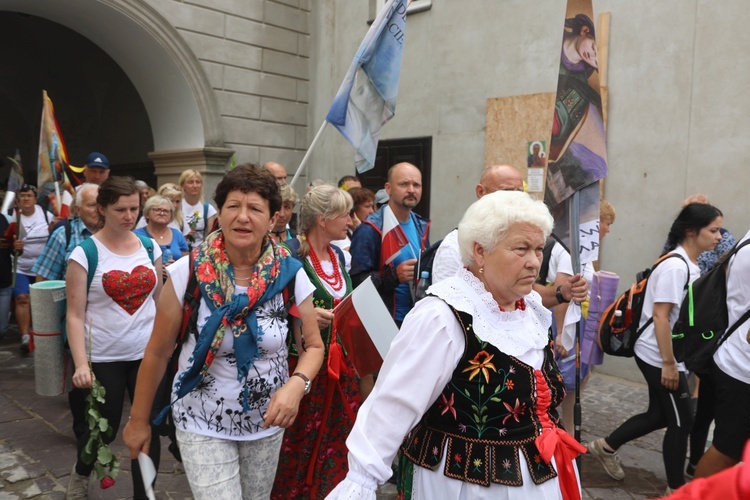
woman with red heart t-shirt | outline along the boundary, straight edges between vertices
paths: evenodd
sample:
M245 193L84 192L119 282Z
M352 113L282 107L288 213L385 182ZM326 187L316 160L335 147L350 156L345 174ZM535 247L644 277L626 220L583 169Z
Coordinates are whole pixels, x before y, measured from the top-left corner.
M139 237L132 232L139 210L139 190L131 177L110 177L100 186L97 198L97 209L104 226L90 239L95 243L98 256L91 286L86 289L90 263L82 247L76 247L71 254L66 275L67 313L67 334L75 365L73 383L77 388L89 389L95 377L106 390L105 402L99 408L103 417L107 418L114 432L109 436L102 435L106 443L112 441L117 435L126 391L132 397L139 367L152 330L161 283L161 251L158 244L153 244L154 264ZM67 498L86 498L88 490L88 478L95 464L85 464L80 455L90 436L88 429L79 441L77 462L70 476ZM137 461L132 462L134 498L147 498ZM150 453L158 470L160 446L158 433L154 433Z

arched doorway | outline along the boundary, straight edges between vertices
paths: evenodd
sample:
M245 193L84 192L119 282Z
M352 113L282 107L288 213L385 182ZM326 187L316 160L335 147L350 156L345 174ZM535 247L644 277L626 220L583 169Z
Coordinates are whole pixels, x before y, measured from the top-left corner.
M69 161L74 165L81 165L90 151L100 151L109 157L114 175L132 175L152 184L156 182L152 164L147 155L154 147L151 126L142 101L127 75L107 54L85 37L67 27L37 16L5 11L0 13L0 24L3 32L14 43L0 54L0 71L7 77L0 79L0 115L9 118L0 121L0 155L11 156L18 147L24 166L24 179L35 183L42 99L42 90L46 90L55 105L56 116L68 149Z
M174 178L183 168L195 168L208 173L207 188L211 187L211 174L220 176L232 151L224 148L223 133L212 90L200 64L175 29L153 9L141 0L82 0L74 4L52 0L3 0L0 5L3 10L0 20L19 30L25 22L43 27L57 26L51 29L63 37L62 41L31 30L25 42L40 52L62 52L65 57L75 59L74 72L58 58L47 61L42 73L47 78L29 91L30 98L20 99L6 93L4 83L0 82L0 100L5 100L14 116L22 115L26 132L20 132L31 145L29 159L35 159L41 106L41 88L46 88L55 105L59 121L67 105L66 99L57 97L53 84L64 83L73 94L79 90L70 119L79 121L68 127L61 123L73 164L80 162L95 146L83 143L96 135L115 138L101 148L116 167L121 164L125 169L131 161L145 165L152 159L155 174L160 182ZM22 43L8 43L0 52L0 67L16 81L15 89L27 82L26 76L10 67L26 49ZM94 105L99 119L83 119ZM119 75L97 80L97 75L108 72ZM75 54L75 48L87 46L94 49ZM129 117L128 123L118 123L118 116ZM152 136L149 145L142 141L146 135ZM113 152L104 151L109 144ZM27 61L32 67L36 61Z

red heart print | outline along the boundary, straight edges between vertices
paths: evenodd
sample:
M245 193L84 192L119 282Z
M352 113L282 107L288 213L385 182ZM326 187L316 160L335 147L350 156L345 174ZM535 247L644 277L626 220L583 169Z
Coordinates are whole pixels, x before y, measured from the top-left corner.
M151 269L145 266L137 266L129 273L125 271L115 270L104 273L102 281L103 287L108 296L112 299L129 314L132 315L141 307L146 300L156 284L156 279L155 272Z

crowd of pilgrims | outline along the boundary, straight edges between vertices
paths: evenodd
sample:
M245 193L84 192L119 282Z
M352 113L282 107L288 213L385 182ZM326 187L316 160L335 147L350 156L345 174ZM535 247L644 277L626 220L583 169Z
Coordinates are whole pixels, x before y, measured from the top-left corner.
M703 198L687 199L669 231L664 253L678 253L651 275L643 319L654 318L637 342L635 361L649 387L649 406L609 434L584 446L573 438L574 351L554 342L571 301L585 305L596 270L590 263L575 275L566 249L556 242L545 265L546 278L538 284L543 250L554 224L546 206L523 192L523 180L511 166L489 167L477 186L477 198L435 256L432 285L424 299L399 307L415 276L414 259L402 256L390 263L379 260L384 219L394 215L409 240L413 256L429 247L429 223L411 211L421 198L421 173L411 164L392 166L383 191L364 189L355 176L345 176L337 185L313 181L302 198L286 182L286 171L278 163L238 165L221 179L210 203L205 200L201 173L191 169L157 191L129 177L110 176L106 156L94 152L100 162L87 165L92 177L76 191L74 219L60 220L40 206L35 186L23 185L18 194L20 232L1 217L4 234L0 264L10 266L10 252L18 252L16 286L0 288L0 330L4 336L12 294L24 352L32 351L29 285L42 280L66 280L68 343L75 367L69 401L78 447L65 498L87 498L93 464L82 459L89 436L85 398L95 379L107 390L101 409L117 436L126 393L133 403L122 436L131 452L134 498L148 498L136 456L147 453L159 469L162 435L170 435L169 449L183 463L194 498L375 498L377 487L395 477L402 498L582 498L575 458L589 451L615 480L625 479L616 449L630 441L665 426L664 459L669 495L685 484L685 461L689 442L688 476L708 477L739 463L748 429L747 418L750 402L745 326L716 353L711 377L689 386L689 376L663 341L676 317L686 284L694 280L736 242L722 226L722 213ZM400 329L379 372L358 373L335 328L333 309L367 276L372 277ZM747 281L740 279L750 261L738 252L728 271L730 323L742 315L750 297ZM582 337L582 382L603 357L592 335ZM614 208L602 199L600 239L615 221ZM709 425L717 421L712 445L705 451Z

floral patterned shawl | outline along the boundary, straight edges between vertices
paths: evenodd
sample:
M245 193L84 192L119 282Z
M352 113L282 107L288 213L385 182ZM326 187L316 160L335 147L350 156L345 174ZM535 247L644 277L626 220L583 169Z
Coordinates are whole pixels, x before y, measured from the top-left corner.
M237 363L237 380L246 382L250 368L259 355L258 344L263 333L258 324L255 309L281 292L295 276L301 265L284 246L278 246L268 237L264 238L260 257L254 266L252 278L246 294L235 294L233 267L230 263L224 247L224 236L221 230L210 234L202 244L194 250L194 268L200 287L202 299L212 312L201 330L191 357L189 368L181 374L176 387L176 399L180 399L196 387L204 377L215 357L228 330L234 337L234 352ZM248 387L246 383L242 404L245 412L249 411L248 398Z

